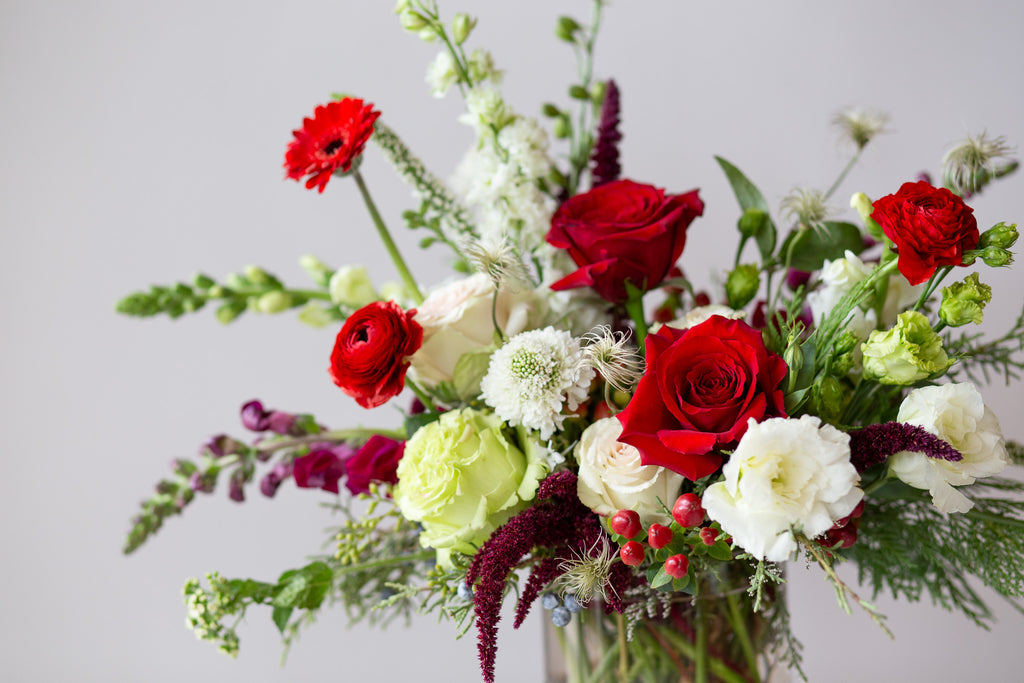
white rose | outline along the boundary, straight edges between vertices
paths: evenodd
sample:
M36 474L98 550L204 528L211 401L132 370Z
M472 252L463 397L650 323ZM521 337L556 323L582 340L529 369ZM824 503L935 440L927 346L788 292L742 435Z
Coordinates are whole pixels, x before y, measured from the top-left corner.
M695 326L707 320L711 317L716 315L730 319L744 319L746 316L746 312L741 310L736 310L724 305L708 305L691 309L684 317L670 322L666 323L667 326L678 329L687 329Z
M452 379L456 364L463 354L492 346L494 339L494 325L492 318L493 284L486 275L477 274L434 290L418 308L414 319L424 328L423 344L411 359L410 373L414 381L430 387ZM542 303L534 292L528 290L516 292L501 290L498 294L494 316L506 335L510 337L531 328L536 316L535 310L543 308Z
M851 463L848 435L812 416L805 415L798 419L773 418L757 423L751 418L747 431L723 469L724 480L709 487L704 493L702 504L711 519L720 523L722 529L733 537L735 543L756 557L776 562L787 560L798 547L790 529L795 528L811 539L827 531L835 521L849 515L863 496L856 470Z
M623 508L636 511L645 527L654 522L667 524L670 519L664 512L664 506L671 507L677 499L684 477L661 466L642 465L639 451L635 447L617 441L623 427L616 418L605 418L595 422L584 431L573 453L579 465L577 491L580 501L597 514L610 515Z
M900 406L897 421L919 426L949 443L961 453L963 459L955 462L929 457L925 453L904 451L893 456L888 460L890 473L909 485L930 491L934 505L944 513L966 512L973 507L973 502L953 487L973 484L976 479L1000 473L1009 462L1001 429L997 418L985 404L977 388L969 382L925 387L911 391Z

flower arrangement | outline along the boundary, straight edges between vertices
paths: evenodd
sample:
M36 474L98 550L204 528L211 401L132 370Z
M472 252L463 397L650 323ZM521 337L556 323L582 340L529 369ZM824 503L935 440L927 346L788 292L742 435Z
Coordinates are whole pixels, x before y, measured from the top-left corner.
M229 497L240 502L253 482L269 497L287 482L335 494L331 504L344 521L330 532L336 551L269 581L208 576L185 584L189 626L232 656L240 649L234 621L254 606L265 607L288 644L315 612L338 600L353 618L381 622L417 611L436 611L463 631L476 628L483 680L493 681L500 606L510 590L517 592L514 627L541 603L568 658L571 680L763 681L772 661L799 672L800 651L788 628L779 562L802 556L819 565L845 610L856 602L884 629L884 618L835 573L837 563L853 562L868 587L915 599L924 595L983 624L988 612L968 583L975 577L1013 601L1024 594L1024 504L1014 498L1024 487L999 475L1022 451L1007 440L976 385L991 372L1017 379L1024 315L996 340L956 329L980 323L992 293L980 268L1009 266L1017 227L1002 222L982 231L967 199L1017 168L1004 141L979 135L948 152L940 186L919 178L876 200L853 194L854 222L835 220L829 203L860 153L885 126L884 116L846 111L836 121L855 149L851 163L827 192L797 191L784 202L785 232L755 184L728 160L717 159L739 202L737 258L716 292L698 291L685 275L687 232L706 212L698 190L677 193L621 176L620 93L614 81L594 79L590 66L603 2L588 27L563 16L556 33L581 55L581 80L569 89L574 106L544 105L554 137L569 144L567 161L557 161L540 121L517 113L499 92L501 75L487 51L467 48L475 22L463 13L445 22L434 3L401 0L396 10L404 29L445 46L427 73L435 95L459 89L476 139L449 188L419 161L369 102L344 95L316 108L293 135L285 153L285 176L319 192L351 175L401 280L378 288L362 266L333 267L304 256L314 289L294 289L256 266L218 281L209 276L130 295L117 305L123 314L181 316L216 301L218 319L227 324L248 311L275 314L295 309L305 324L339 329L329 359L329 380L362 407L408 406L395 429L330 428L313 416L244 403L240 417L250 437L214 436L193 460L179 460L135 518L124 549L131 553L196 497L226 479ZM457 278L425 289L408 268L358 168L373 144L412 187L420 207L403 214L408 227L449 252Z

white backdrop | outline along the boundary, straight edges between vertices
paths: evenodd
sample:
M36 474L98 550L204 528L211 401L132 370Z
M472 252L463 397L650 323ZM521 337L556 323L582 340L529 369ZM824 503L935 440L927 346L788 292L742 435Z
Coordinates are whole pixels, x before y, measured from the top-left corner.
M455 122L460 101L431 99L422 77L437 49L401 32L389 1L261 2L7 0L0 5L2 281L4 471L0 500L3 530L1 679L8 681L130 681L477 680L473 638L453 643L450 627L419 619L410 630L346 629L342 614L328 614L296 644L286 669L279 668L277 633L265 614L255 613L241 626L242 655L233 662L187 633L179 591L184 578L211 570L270 579L318 549L329 518L316 506L326 494L284 486L276 499L231 503L222 490L199 501L130 559L118 553L128 520L173 456L191 455L208 434L238 432L237 406L257 396L273 407L313 412L327 425L389 424L397 417L388 406L367 414L333 387L324 372L334 333L252 315L225 329L207 311L179 322L116 317L112 303L126 292L204 271L219 276L257 262L291 282L305 282L296 258L310 252L333 264L366 263L382 280L395 277L351 183L334 180L322 197L282 180L282 155L292 129L334 90L368 98L438 175L448 175L470 141L469 131ZM982 129L1024 143L1023 5L999 2L724 3L620 0L608 8L595 66L599 77L615 76L623 94L625 175L679 192L699 186L708 210L693 226L682 264L696 277L730 259L737 206L711 155L728 157L758 183L773 205L798 183L827 187L847 159L828 120L843 105L862 105L890 111L892 133L873 142L839 195L859 190L880 197L923 170L937 171L945 146ZM1018 680L1022 618L998 603L999 625L988 634L941 610L879 599L898 638L890 643L863 614L842 615L818 571L791 566L791 606L812 681ZM551 37L558 14L589 15L584 0L443 3L446 13L467 9L481 18L473 44L489 47L507 73L505 93L520 113L534 115L546 99L562 103L575 70L569 50ZM398 218L414 202L371 145L364 174L423 283L445 274L440 252L416 253ZM533 617L519 634L503 623L498 663L499 681L539 680L540 620ZM972 202L983 229L1000 220L1024 220L1024 174L998 184ZM1024 279L1017 268L981 275L996 288L984 328L1001 333L1019 309ZM1021 389L987 389L1009 437L1023 439Z

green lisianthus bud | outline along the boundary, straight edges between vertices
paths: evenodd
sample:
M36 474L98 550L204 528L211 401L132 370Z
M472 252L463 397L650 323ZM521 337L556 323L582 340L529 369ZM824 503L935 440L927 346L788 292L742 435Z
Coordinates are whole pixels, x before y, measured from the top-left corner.
M1001 267L1010 265L1013 261L1013 254L1009 250L993 246L989 246L981 250L980 257L989 267Z
M555 30L555 34L559 39L570 43L575 41L575 33L581 28L577 21L567 16L561 16L557 21Z
M303 255L299 261L300 265L317 285L323 287L327 287L333 272L327 265L314 256L310 255Z
M404 517L422 525L421 545L437 549L439 565L450 568L450 554L453 550L470 555L500 526L535 497L540 480L547 472L547 467L540 459L543 448L527 448L523 451L503 432L503 422L495 416L468 408L445 413L436 421L421 428L406 442L405 451L397 470L398 482L391 492Z
M862 347L863 357L863 370L865 378L889 385L908 385L945 371L951 364L943 347L941 338L935 333L926 317L919 312L907 311L899 315L895 326L887 331L873 331Z
M954 327L960 326L970 323L980 324L983 319L983 308L991 301L992 291L990 286L980 283L978 273L971 273L964 281L958 282L942 289L943 298L938 314L940 319L947 325Z
M756 237L764 228L768 220L768 214L763 210L756 208L747 208L743 213L739 219L737 225L739 231L744 238Z
M452 24L452 36L456 45L461 45L469 36L477 21L464 13L458 13L454 18Z
M729 308L742 309L756 294L760 285L760 272L757 266L752 264L744 264L738 266L729 273L726 283L726 291Z
M873 204L868 196L864 193L856 193L851 196L850 206L857 211L868 233L877 240L881 240L883 236L883 232L879 224L873 220L871 216L874 210Z
M257 308L261 313L272 314L282 312L291 307L292 299L289 294L281 291L275 290L262 295L258 299L257 304Z
M838 418L843 406L844 393L838 380L832 376L826 376L812 386L812 399L819 415L828 419Z
M1008 224L1000 222L980 235L978 246L979 250L988 247L995 247L1003 249L1008 249L1014 245L1019 236L1016 224Z
M374 289L365 266L344 266L338 269L330 278L329 289L332 301L337 304L342 304L354 308L360 308L374 301L378 300L378 296Z

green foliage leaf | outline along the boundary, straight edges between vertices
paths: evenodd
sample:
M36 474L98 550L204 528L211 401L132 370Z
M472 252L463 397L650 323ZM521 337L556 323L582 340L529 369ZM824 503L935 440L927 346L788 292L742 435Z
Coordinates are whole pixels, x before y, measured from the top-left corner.
M652 567L648 570L649 582L651 588L657 589L673 581L672 577L665 572L664 564ZM650 578L651 570L654 570L653 574L653 578Z
M789 265L796 269L811 272L821 268L825 260L834 260L843 258L847 250L857 254L863 252L864 244L860 230L851 223L836 221L824 221L809 228L803 228L792 231L783 244L782 253L790 255Z
M328 565L318 561L301 568L284 572L278 580L278 591L271 603L276 607L314 609L320 606L332 583L332 571Z
M762 211L766 217L755 237L763 263L770 259L776 247L777 231L773 222L770 217L769 207L760 190L736 167L721 157L716 156L715 158L729 181L741 209L745 212L751 209L756 209Z
M481 381L487 372L493 347L462 354L459 358L453 372L453 381L455 390L459 398L465 402L473 401L481 392Z
M272 611L272 619L281 634L284 635L291 615L294 609L290 607L274 607Z
M730 561L732 558L732 552L730 546L722 540L718 540L716 543L708 547L708 555L716 560L725 561Z

